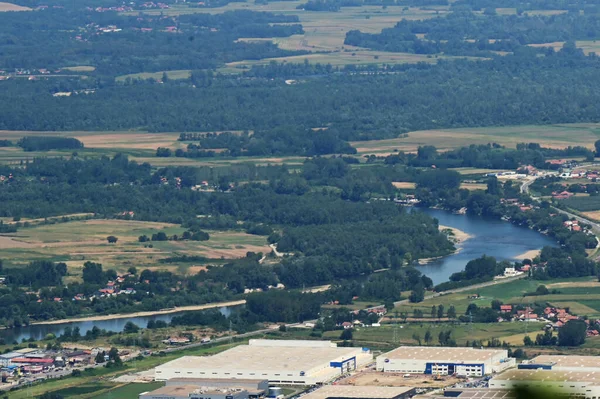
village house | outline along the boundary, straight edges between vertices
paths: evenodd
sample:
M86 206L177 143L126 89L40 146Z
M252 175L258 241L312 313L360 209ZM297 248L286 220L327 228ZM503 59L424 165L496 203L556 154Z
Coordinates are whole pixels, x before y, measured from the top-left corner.
M512 305L501 305L500 307L500 311L503 313L508 313L512 312Z

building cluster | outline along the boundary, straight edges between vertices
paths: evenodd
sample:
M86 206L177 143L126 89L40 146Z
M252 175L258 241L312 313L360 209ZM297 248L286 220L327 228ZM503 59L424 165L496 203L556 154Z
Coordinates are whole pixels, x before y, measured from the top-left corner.
M82 350L71 350L53 351L34 348L25 348L2 354L0 354L0 367L2 372L10 375L39 374L62 367L68 366L72 367L89 365L94 363L94 358L98 351Z
M305 399L439 399L448 397L516 399L513 389L520 387L552 391L567 397L576 397L584 399L600 399L600 362L596 356L565 356L543 355L519 364L503 349L481 348L402 346L376 357L374 369L365 366L373 364L373 356L367 348L339 347L328 341L263 340L257 339L215 355L203 357L185 356L155 368L155 381L165 381L165 386L153 391L140 394L139 399L259 399L266 398L281 399L285 396L281 388L272 385L299 386L313 386L301 396ZM409 382L415 378L447 381L448 388L416 388ZM361 384L355 382L365 373L373 375L373 383ZM564 315L561 309L546 308L544 314ZM397 377L403 384L378 383ZM503 305L506 311L514 311L507 305Z

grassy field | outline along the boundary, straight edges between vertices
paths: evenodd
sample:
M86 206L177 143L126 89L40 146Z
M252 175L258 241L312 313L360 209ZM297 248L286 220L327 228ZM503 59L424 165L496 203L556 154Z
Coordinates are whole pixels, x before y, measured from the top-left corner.
M121 386L117 388L109 390L109 391L96 396L92 396L93 399L105 399L128 398L137 398L141 393L157 389L165 385L161 382L155 382L153 383L133 383Z
M473 303L481 307L489 307L492 300L497 299L507 304L527 304L548 302L561 307L568 307L568 304L579 303L588 308L579 307L580 312L572 310L579 315L600 316L600 306L596 310L593 305L595 300L600 304L600 282L591 278L579 278L577 279L542 281L523 279L507 283L500 283L475 290L440 296L417 304L409 303L403 303L396 307L395 311L407 312L410 317L415 309L420 309L426 316L430 314L431 307L442 304L447 308L449 303L454 305L458 315L464 314L469 304ZM550 289L559 290L558 294L539 296L522 296L528 292L534 292L539 285L545 285ZM468 299L468 295L479 294L481 298L475 299Z
M392 182L392 184L395 188L400 189L415 189L416 187L416 183L412 182Z
M458 345L464 345L466 341L479 340L487 341L488 339L495 338L502 339L524 333L524 323L510 322L505 323L485 324L484 323L462 324L437 323L425 324L416 323L400 324L397 328L393 325L384 325L380 327L359 328L354 331L353 338L356 343L366 347L380 349L386 349L404 344L409 345L415 345L419 343L413 337L414 333L418 335L423 339L426 332L429 330L433 338L432 344L439 345L438 340L438 336L440 332L450 330ZM341 331L331 331L324 334L324 338L334 339L338 339ZM396 333L397 342L394 342L394 329ZM529 331L533 330L533 326L529 326Z
M9 260L4 264L23 265L34 259L48 259L67 262L70 272L76 280L80 274L84 261L95 261L103 264L105 268L114 268L118 271L123 271L132 266L140 268L163 269L181 272L197 273L202 268L202 263L192 265L188 264L161 264L159 260L176 254L199 255L215 259L228 259L242 257L249 251L269 253L266 237L251 235L235 231L208 231L211 239L203 242L189 241L174 241L152 242L153 248L144 247L144 243L137 242L140 235L150 235L162 231L168 235L181 234L185 229L173 224L120 220L87 220L36 226L31 228L22 228L16 233L9 236L0 236L0 248L3 253L3 258ZM116 244L107 244L106 237L110 235L118 236L119 240Z
M188 142L178 141L180 133L173 132L153 133L135 130L126 131L81 131L47 132L33 131L0 131L2 138L17 142L21 137L30 136L48 135L66 137L75 137L83 143L86 148L76 151L80 157L99 157L105 155L111 157L118 153L125 153L133 160L140 162L147 162L156 167L173 166L226 166L231 164L251 162L258 165L279 164L301 165L305 158L300 156L280 157L244 157L228 158L224 157L204 158L179 158L175 157L161 158L154 156L158 147L169 148L173 150L187 148ZM24 160L31 160L37 157L71 157L73 150L56 150L41 152L26 152L18 147L0 147L0 164L19 164Z
M74 66L70 67L64 67L60 69L74 72L92 72L96 70L97 69L93 66Z
M486 190L487 188L487 184L483 183L468 183L462 182L460 186L460 188L465 189L472 191L477 190Z
M360 155L370 154L383 155L391 154L395 150L410 152L416 151L419 146L428 145L433 145L442 150L449 150L473 144L486 144L494 142L509 147L515 147L517 143L528 142L537 142L546 147L561 148L578 145L594 149L593 143L600 138L600 124L565 124L561 125L490 127L486 128L445 129L410 132L408 137L364 142L353 142L352 145L357 148Z
M251 10L298 16L305 33L284 38L269 38L265 39L245 38L239 39L243 41L270 40L283 49L295 51L301 50L313 53L302 56L277 58L282 62L304 62L305 59L313 63L329 63L333 65L366 64L390 64L424 62L436 62L436 57L403 53L378 52L344 45L345 36L349 30L358 29L364 32L378 33L385 28L392 27L401 19L418 20L448 14L449 6L414 7L390 6L384 8L380 6L344 7L339 12L314 12L295 9L305 0L295 0L291 1L274 1L264 5L252 2L238 3L234 2L220 8L192 8L182 5L176 5L167 10L148 10L143 13L155 15L177 15L193 13L221 13L233 10ZM270 60L242 61L229 64L219 72L230 73L240 72L244 68L252 65L268 63ZM156 75L146 74L142 77L156 77ZM138 11L126 14L136 16Z
M121 82L126 80L127 78L134 79L140 79L145 80L150 79L157 80L161 80L163 76L163 73L166 73L169 79L176 80L185 79L189 79L191 75L191 70L170 70L172 71L157 72L153 72L141 73L125 75L117 77L116 80Z

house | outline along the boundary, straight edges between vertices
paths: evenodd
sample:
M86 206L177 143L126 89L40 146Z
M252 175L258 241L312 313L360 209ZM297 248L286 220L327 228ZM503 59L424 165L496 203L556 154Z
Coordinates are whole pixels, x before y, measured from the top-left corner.
M512 310L512 305L501 305L500 307L500 311L503 313L510 313Z
M571 198L570 197L574 195L570 192L564 191L560 192L553 192L552 195L553 198L559 200Z
M504 277L513 277L524 274L522 273L524 272L516 270L514 267L506 267L504 271Z
M353 324L350 322L344 322L340 325L345 329L349 329L352 328Z
M534 321L538 321L538 315L534 313L528 313L520 316L520 320L530 322Z

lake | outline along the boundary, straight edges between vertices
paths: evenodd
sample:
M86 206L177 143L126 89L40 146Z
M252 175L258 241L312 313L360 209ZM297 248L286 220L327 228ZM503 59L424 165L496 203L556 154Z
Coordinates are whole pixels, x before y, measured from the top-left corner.
M548 237L525 227L516 226L508 222L471 215L458 215L444 210L421 208L415 208L411 211L420 211L428 214L438 220L440 225L456 228L470 235L470 238L457 245L458 251L448 256L434 260L427 264L417 267L421 272L431 278L435 284L448 281L451 274L464 270L466 264L471 260L485 255L494 257L499 261L504 260L515 261L517 257L531 250L538 250L546 246L556 246L555 242Z
M59 324L39 324L18 328L4 330L0 330L0 337L5 339L8 344L14 341L21 342L23 338L28 339L32 337L37 340L42 339L48 334L52 333L57 336L61 335L67 326L72 328L79 327L81 335L85 335L86 332L91 330L95 326L101 329L117 332L123 331L125 324L130 321L142 328L145 328L150 320L170 322L176 316L186 313L185 311L166 314L151 316L129 317L112 319L108 320L67 322ZM229 316L235 307L222 307L218 310L226 316Z

